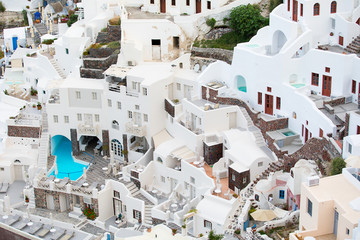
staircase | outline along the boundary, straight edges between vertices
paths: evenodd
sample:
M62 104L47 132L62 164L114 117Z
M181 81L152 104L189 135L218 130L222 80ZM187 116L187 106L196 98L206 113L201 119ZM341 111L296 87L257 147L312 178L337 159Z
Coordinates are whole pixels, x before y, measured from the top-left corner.
M254 126L253 122L251 118L248 113L244 107L240 107L240 110L247 121L247 126L249 127Z
M293 145L299 146L303 146L302 140L301 140L299 136L298 137L294 139L291 143Z
M43 169L46 170L47 168L48 151L49 147L49 139L48 126L47 115L45 106L43 106L42 111L42 131L40 141L39 153L38 162L38 167Z
M66 76L62 69L60 67L55 59L53 58L54 59L50 59L50 63L52 64L56 71L59 75L60 77L64 79L65 77L66 79Z
M153 208L153 205L149 205L145 204L144 222L144 224L151 225L152 225L151 209Z
M263 137L262 133L261 133L260 129L253 125L249 127L249 131L254 134L256 141L255 139L256 144L260 147L267 146Z
M347 51L351 53L355 53L356 54L360 52L360 36L358 36L344 49Z
M40 36L47 34L48 32L46 25L43 23L38 23L40 24L36 24L34 25L36 30L37 30L38 33L39 31Z

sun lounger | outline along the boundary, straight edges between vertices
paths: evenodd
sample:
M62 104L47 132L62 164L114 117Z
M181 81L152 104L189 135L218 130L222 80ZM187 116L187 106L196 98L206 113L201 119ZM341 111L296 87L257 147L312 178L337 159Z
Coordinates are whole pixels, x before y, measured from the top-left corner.
M44 238L50 231L51 227L50 225L46 225L41 229L39 230L37 234L38 236Z
M9 183L3 183L1 189L0 188L0 193L6 193L8 189L9 185Z
M56 240L60 239L60 236L61 238L63 234L64 236L65 230L63 229L58 229L57 231L53 233L50 237L51 240Z
M69 181L69 177L68 179L67 177L63 179L60 183L56 184L56 187L59 189L63 189L68 182Z
M43 227L43 224L41 223L34 223L29 229L28 231L27 229L27 232L33 235Z
M20 220L20 216L18 215L14 215L16 216L11 216L7 219L6 219L5 223L10 226L19 221Z
M83 191L86 193L90 193L88 194L92 193L92 190L97 187L98 183L97 182L93 182L93 183Z
M25 220L22 220L16 228L20 230L21 230L26 227L29 221L30 220L25 219L27 220L23 219Z
M80 191L81 186L87 181L84 179L79 180L73 187L73 190L76 191Z
M67 230L65 234L66 235L64 235L58 240L67 240L71 239L74 235L74 231L70 230Z

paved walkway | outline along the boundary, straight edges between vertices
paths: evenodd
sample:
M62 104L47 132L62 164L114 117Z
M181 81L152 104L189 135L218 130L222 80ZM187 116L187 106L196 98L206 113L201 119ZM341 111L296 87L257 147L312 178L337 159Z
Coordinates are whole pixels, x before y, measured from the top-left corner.
M24 181L15 181L13 184L9 185L9 187L6 193L0 193L0 199L4 199L5 195L8 195L10 198L10 204L13 205L22 202L24 202L23 191L24 188L26 184Z

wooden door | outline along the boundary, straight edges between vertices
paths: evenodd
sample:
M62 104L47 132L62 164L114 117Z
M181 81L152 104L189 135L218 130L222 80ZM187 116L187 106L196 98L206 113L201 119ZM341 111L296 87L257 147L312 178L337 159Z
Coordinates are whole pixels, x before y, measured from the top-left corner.
M201 0L196 0L196 13L201 13Z
M166 0L160 0L160 12L162 13L166 13Z
M307 128L305 128L305 144L307 142L309 133Z
M298 1L294 0L293 1L293 21L297 21L298 19L298 15L297 17L298 13L297 15L298 9Z
M271 95L266 94L265 97L265 113L271 115L273 115L273 96Z
M339 45L343 46L343 37L341 36L339 36Z
M331 84L332 78L329 76L323 75L323 82L322 91L322 95L330 97L331 93Z

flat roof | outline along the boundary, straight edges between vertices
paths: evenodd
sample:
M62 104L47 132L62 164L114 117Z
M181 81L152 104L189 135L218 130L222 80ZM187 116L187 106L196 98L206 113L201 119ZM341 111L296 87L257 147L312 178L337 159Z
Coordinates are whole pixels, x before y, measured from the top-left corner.
M212 197L205 197L204 199L200 201L196 208L197 208L197 215L203 218L212 222L212 223L216 223L222 225L224 224L229 214L232 209L232 205L230 204L225 204L225 202L219 201L223 199L216 199Z
M145 63L134 67L128 72L128 76L131 77L135 77L143 79L142 84L145 85L150 85L158 81L168 78L173 74L174 74L174 69L173 71L170 63L157 63L151 62L153 63Z
M97 79L73 78L69 77L61 84L60 88L69 88L88 89L96 89L100 90L104 89L103 83L102 80Z
M128 72L131 68L130 67L126 67L114 65L112 65L103 73L106 75L115 77L122 78L126 77Z

